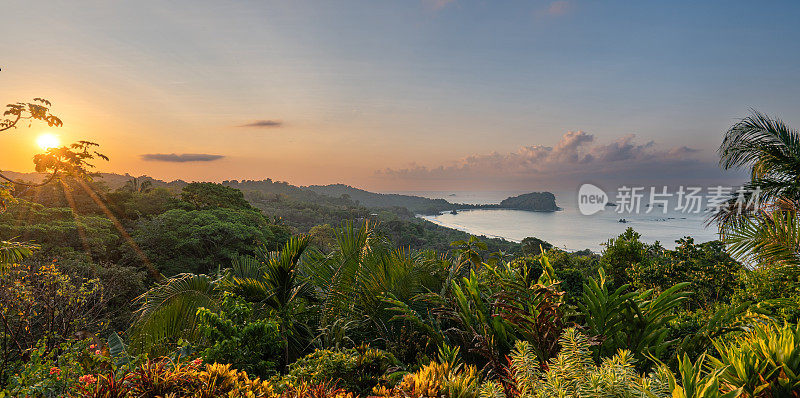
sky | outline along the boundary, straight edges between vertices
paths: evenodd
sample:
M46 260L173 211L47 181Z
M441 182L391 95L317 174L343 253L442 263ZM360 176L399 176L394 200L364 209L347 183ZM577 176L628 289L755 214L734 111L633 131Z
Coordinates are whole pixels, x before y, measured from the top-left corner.
M100 171L199 181L272 178L299 185L343 183L377 191L432 190L566 190L588 181L610 184L725 184L743 180L744 174L719 170L716 150L726 129L754 108L800 127L800 3L792 1L511 1L427 0L383 1L11 1L3 3L4 22L0 26L0 101L7 103L45 97L53 102L53 112L65 121L60 129L35 124L0 134L0 169L30 172L38 135L52 133L65 143L83 139L98 142L111 162L98 164Z

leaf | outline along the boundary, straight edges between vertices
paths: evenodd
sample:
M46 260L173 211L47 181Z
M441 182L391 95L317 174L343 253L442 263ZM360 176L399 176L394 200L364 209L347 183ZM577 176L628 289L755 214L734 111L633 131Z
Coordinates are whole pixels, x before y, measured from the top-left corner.
M121 338L117 332L113 332L107 339L107 343L109 348L109 352L111 357L114 361L115 365L120 366L126 364L130 362L130 358L127 352L126 346Z

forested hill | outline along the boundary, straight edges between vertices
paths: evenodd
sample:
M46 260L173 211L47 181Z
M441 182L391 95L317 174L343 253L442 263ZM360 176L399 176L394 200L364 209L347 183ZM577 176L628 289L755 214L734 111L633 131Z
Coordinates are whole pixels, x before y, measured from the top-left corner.
M556 204L555 196L549 192L533 192L513 197L510 197L504 200L500 204L501 208L522 210L531 211L536 211L551 212L561 210Z
M385 208L394 207L404 207L414 213L431 214L451 210L464 208L464 205L454 204L442 199L433 199L417 196L397 194L384 194L371 192L342 184L333 184L329 185L315 185L307 186L306 188L318 193L333 197L339 197L345 195L355 202L367 207Z
M105 173L99 173L93 176L94 181L100 183L110 190L115 190L124 187L133 180L138 184L146 183L153 187L161 187L173 189L179 191L189 183L183 180L174 180L169 182L157 179L147 176L143 176L135 177L129 174ZM40 182L47 176L41 173L28 173L8 171L3 171L5 175L14 180L33 182Z
M357 207L380 209L405 208L412 214L436 214L447 211L469 209L494 209L501 208L534 211L555 211L560 209L556 204L554 195L549 192L535 192L505 199L499 204L476 205L452 203L444 199L433 199L412 195L375 193L343 184L296 186L284 181L279 181L268 178L261 180L226 180L221 184L243 191L250 201L263 201L270 197L275 200L277 196L295 201L336 206L351 204ZM166 188L178 192L189 183L180 179L168 182L145 176L135 177L128 174L99 173L94 180L110 190L120 189L132 183L139 187ZM44 175L37 173L5 172L11 179L38 182Z

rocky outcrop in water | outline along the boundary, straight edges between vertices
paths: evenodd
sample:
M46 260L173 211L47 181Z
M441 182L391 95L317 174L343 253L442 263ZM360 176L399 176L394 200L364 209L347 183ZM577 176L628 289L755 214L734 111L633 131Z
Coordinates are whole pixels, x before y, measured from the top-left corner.
M555 195L549 192L533 192L513 197L510 197L504 200L500 204L500 208L532 211L545 212L552 212L561 210L556 204L555 199Z

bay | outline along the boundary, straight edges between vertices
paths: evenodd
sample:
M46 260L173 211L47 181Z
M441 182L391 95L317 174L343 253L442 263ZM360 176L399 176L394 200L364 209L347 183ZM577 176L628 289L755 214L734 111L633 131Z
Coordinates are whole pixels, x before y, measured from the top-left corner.
M480 209L458 211L456 215L449 212L437 215L417 215L419 217L443 226L460 230L479 236L497 237L518 242L527 237L536 237L568 251L587 249L600 253L606 240L622 233L629 227L642 235L642 240L649 243L660 242L663 246L671 249L676 246L675 240L689 235L698 243L718 239L716 226L706 226L707 213L686 213L674 210L674 205L649 209L643 202L639 213L618 213L616 207L607 207L605 211L589 216L583 215L577 210L577 193L555 193L557 205L564 210L553 212L536 212L502 209ZM524 191L494 191L482 192L460 191L416 191L412 192L393 192L436 199L441 198L453 203L480 204L498 203L505 198L525 193Z

